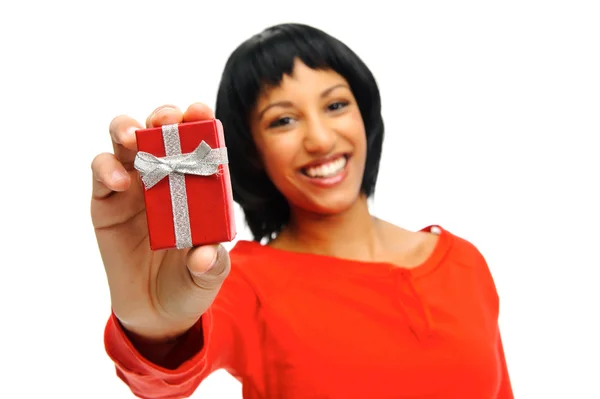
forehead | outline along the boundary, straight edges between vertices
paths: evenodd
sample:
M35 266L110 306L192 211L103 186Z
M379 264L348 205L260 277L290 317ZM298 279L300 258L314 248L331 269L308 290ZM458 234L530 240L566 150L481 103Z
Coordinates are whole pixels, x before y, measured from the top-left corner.
M292 75L284 75L278 86L268 87L264 88L259 97L258 102L260 104L284 99L289 100L294 98L319 96L326 89L334 85L343 84L347 84L346 80L336 72L332 70L311 69L300 61L295 61Z

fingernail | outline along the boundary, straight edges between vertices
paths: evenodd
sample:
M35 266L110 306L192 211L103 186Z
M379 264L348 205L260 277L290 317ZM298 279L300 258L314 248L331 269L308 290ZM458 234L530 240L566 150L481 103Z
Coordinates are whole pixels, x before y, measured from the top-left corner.
M126 134L128 137L133 136L135 136L135 132L139 129L135 127L131 127L126 130Z
M200 253L195 255L201 257L200 263L209 265L205 270L201 271L192 271L193 275L199 276L204 274L210 271L215 265L217 261L218 253L218 246L214 245L210 245L197 249Z
M118 183L128 178L128 176L124 173L120 171L117 170L112 173L112 178L114 182L114 183Z
M164 107L160 109L155 113L155 116L157 116L167 111L176 111L176 109L172 107Z

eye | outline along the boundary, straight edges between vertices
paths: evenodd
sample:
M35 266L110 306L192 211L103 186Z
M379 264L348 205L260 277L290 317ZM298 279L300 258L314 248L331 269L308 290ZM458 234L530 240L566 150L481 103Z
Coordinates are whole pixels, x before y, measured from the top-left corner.
M347 102L340 101L336 102L335 102L327 106L328 110L332 111L336 111L341 109L347 106L348 104Z
M285 117L276 120L269 124L270 129L271 128L274 128L284 126L290 124L292 119L289 117Z

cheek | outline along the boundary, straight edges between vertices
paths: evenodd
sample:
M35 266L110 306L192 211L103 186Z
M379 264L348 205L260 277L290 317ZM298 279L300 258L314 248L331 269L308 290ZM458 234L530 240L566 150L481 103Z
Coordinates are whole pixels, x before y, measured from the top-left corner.
M285 181L287 177L295 173L293 168L295 156L297 146L289 140L280 139L278 140L273 140L265 144L263 148L263 158L266 171L270 178L276 183Z
M356 111L349 115L350 117L345 119L345 126L340 130L346 132L346 139L351 143L355 150L357 155L364 157L366 156L366 132L364 128L364 124L360 112Z

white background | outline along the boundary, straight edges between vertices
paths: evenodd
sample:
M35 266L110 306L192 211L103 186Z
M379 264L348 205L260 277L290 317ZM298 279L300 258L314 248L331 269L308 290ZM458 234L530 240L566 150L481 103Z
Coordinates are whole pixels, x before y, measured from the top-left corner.
M600 338L598 278L600 271L600 195L598 191L600 107L600 14L594 1L480 1L358 2L228 1L93 1L2 2L0 9L0 98L2 179L0 215L2 336L0 397L132 398L103 350L103 331L109 312L109 295L89 216L91 185L90 161L97 153L111 149L107 127L113 117L124 112L142 120L158 105L171 102L183 107L196 100L213 105L222 67L230 53L242 40L272 24L292 21L312 24L342 39L362 57L374 73L381 87L386 135L379 188L373 210L379 216L413 230L435 223L475 243L487 258L501 297L501 324L511 377L517 398L600 398ZM240 398L240 384L218 371L202 384L193 397ZM249 238L239 212L240 238Z

